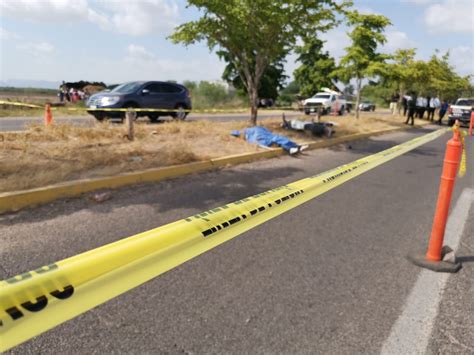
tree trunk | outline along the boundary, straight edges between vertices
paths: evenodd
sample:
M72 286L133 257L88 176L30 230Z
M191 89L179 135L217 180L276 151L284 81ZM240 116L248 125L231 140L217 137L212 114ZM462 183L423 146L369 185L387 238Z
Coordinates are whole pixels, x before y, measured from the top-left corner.
M250 121L249 121L252 126L254 126L257 124L258 104L258 90L256 86L252 83L249 87L248 89L249 101L251 110Z
M356 104L355 112L356 114L356 119L360 118L359 117L360 106L361 90L361 79L359 78L357 78L357 87Z
M398 110L398 114L401 115L402 110L402 106L403 98L405 94L405 87L403 83L401 83L399 87L399 93Z

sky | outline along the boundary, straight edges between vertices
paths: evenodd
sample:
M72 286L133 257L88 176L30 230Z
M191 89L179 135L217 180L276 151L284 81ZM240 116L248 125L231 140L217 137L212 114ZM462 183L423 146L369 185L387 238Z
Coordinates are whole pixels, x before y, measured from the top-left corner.
M37 80L38 86L47 86L46 82L75 81L80 80L103 81L109 84L137 80L210 80L220 80L225 64L202 43L186 47L171 43L167 38L178 24L199 18L199 13L194 7L187 8L185 0L0 0L0 85ZM474 74L474 0L354 0L354 7L363 13L375 13L387 16L393 24L386 29L387 43L381 50L388 53L400 48L417 48L419 59L428 59L438 48L441 52L450 51L452 64L460 75ZM326 41L325 48L338 60L344 53L344 48L349 45L346 27L341 26L318 36ZM295 55L287 56L286 72L289 77L298 66Z

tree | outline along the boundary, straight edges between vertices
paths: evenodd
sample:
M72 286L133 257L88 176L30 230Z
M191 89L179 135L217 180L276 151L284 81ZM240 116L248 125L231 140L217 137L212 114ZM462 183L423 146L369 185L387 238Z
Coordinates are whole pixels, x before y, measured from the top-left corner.
M412 48L412 49L398 49L391 58L391 62L386 64L384 78L385 76L386 81L391 82L395 87L399 94L399 109L400 111L403 97L407 92L419 78L421 76L423 76L424 72L418 63L415 62L416 49Z
M384 80L382 77L381 80L373 81L369 80L368 84L364 86L361 90L362 96L368 100L373 102L379 106L384 106L390 104L393 93L397 91L397 88L393 81Z
M192 92L196 90L198 86L198 84L196 82L188 80L185 80L183 83L183 84L186 88Z
M470 76L462 77L457 74L449 63L449 58L450 56L449 51L440 56L437 50L435 53L426 64L429 80L427 83L429 94L443 97L445 99L454 99L460 96L463 91L469 89L470 85Z
M334 86L331 75L336 68L335 60L331 57L327 51L323 53L323 44L325 43L314 35L304 39L304 45L295 47L295 52L298 56L297 61L302 64L294 71L295 80L299 83L301 90L300 94L306 97L311 96L320 91L322 87L327 87L331 88Z
M268 66L286 55L296 44L297 38L302 38L319 31L325 31L331 28L337 23L336 13L342 13L351 3L345 0L341 3L335 0L288 0L284 1L274 0L188 0L188 6L195 6L203 16L198 20L185 23L177 27L175 33L170 37L173 42L188 45L198 42L205 41L211 50L215 48L228 52L230 61L236 69L247 91L251 110L250 122L256 125L258 105L258 90L262 76Z
M198 91L200 98L206 103L210 105L214 106L220 103L224 103L228 99L228 95L225 86L218 84L205 81L201 81L199 84Z
M262 75L258 90L258 98L269 98L276 100L278 96L278 91L283 88L285 80L288 78L284 73L285 72L284 65L284 58L280 58L273 63L272 63L267 67ZM231 84L242 94L247 96L248 94L247 89L237 69L230 59L227 51L219 51L218 55L228 63L221 77L230 84Z
M341 59L339 68L334 72L334 76L347 83L352 79L356 80L357 99L356 100L356 118L359 118L359 107L361 94L362 80L383 73L384 68L383 64L387 56L377 52L378 45L386 43L386 39L383 33L386 26L391 24L390 20L384 16L372 14L361 14L355 10L347 14L348 22L349 26L354 26L353 30L348 34L352 42L351 46L346 48L346 55Z
M295 81L291 81L290 83L279 92L279 99L282 104L291 106L295 101L300 99L299 92L300 94L300 89L299 84Z

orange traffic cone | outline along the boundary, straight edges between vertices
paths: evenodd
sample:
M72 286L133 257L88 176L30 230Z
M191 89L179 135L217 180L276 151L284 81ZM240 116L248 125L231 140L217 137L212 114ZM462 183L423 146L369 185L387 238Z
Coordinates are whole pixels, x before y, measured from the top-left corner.
M44 120L45 126L52 124L53 120L51 109L51 105L50 104L46 104L45 107L45 113Z
M474 108L471 113L470 123L469 128L469 135L472 136L472 134L474 123Z
M443 257L448 253L453 251L448 246L443 246L444 236L451 199L457 173L461 160L462 149L461 134L457 120L453 130L453 137L448 141L445 156L438 198L429 246L426 255L408 255L409 259L417 265L434 271L443 272L456 272L461 268L461 264L454 259L450 261L442 261Z

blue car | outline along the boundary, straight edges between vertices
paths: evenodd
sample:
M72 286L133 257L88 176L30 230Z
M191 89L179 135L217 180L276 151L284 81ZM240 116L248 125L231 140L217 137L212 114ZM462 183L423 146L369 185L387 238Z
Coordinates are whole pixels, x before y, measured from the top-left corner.
M160 116L165 116L169 115L176 119L184 120L192 107L189 90L182 85L168 82L152 81L139 81L126 83L119 85L108 91L100 92L91 96L87 102L87 107L94 110L89 110L88 113L92 114L97 120L101 121L106 118L124 118L124 112L116 111L101 111L100 108L109 109L120 108L163 109L163 112L149 111L141 111L137 112L137 117L142 116L147 116L153 122L158 120Z

